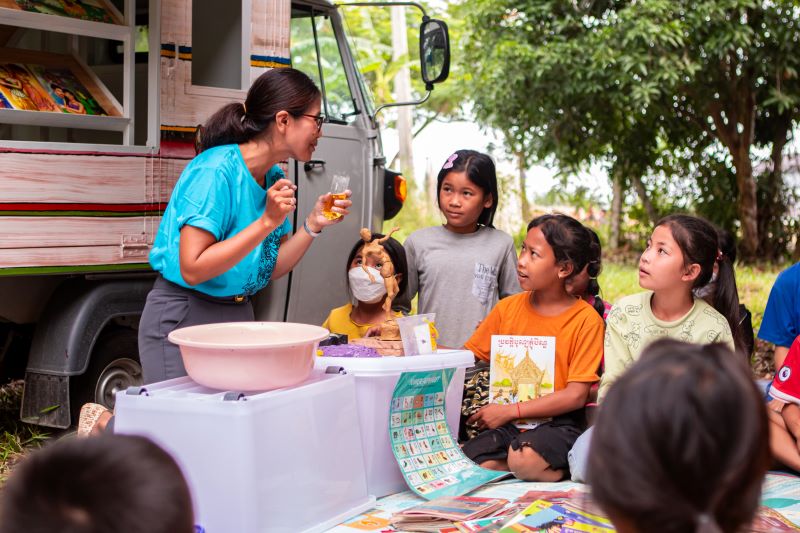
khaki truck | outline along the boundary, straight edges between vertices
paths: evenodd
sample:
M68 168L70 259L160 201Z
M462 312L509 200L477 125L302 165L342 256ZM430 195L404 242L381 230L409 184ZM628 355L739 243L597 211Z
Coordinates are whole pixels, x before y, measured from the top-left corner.
M90 0L63 2L48 0L0 0L0 357L0 370L25 375L22 420L53 427L68 428L81 404L90 400L113 407L115 392L141 382L136 332L140 315L155 276L148 264L148 254L174 183L194 155L195 128L227 101L244 101L247 88L265 69L292 66L307 72L323 91L324 132L311 162L286 161L285 174L297 185L298 209L291 221L295 230L335 174L349 174L354 204L346 221L326 231L291 274L272 282L256 299L256 316L261 320L321 323L329 310L346 300L343 262L361 226L376 228L399 211L405 196L405 183L401 175L386 169L378 122L343 29L339 6L320 0L244 0L224 3L211 0ZM428 89L448 76L449 48L446 24L423 15L420 31L421 72Z

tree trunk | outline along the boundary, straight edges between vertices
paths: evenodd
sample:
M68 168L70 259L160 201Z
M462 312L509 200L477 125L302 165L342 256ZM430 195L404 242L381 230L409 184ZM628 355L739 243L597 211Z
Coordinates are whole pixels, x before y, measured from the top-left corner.
M410 106L402 106L397 108L398 117L397 126L399 138L399 154L402 172L407 179L414 179L414 172L412 142L412 119ZM407 26L404 6L391 8L392 45L393 49L393 59L396 60L408 54ZM410 72L408 67L404 65L395 76L394 85L396 100L402 102L410 102L411 92Z
M530 205L527 197L526 176L525 172L526 170L526 160L525 155L521 152L517 152L516 154L518 168L519 190L519 194L521 210L521 219L525 225L529 222L531 215ZM495 198L495 202L499 201Z
M637 194L650 220L654 224L658 221L659 215L656 209L650 199L646 189L642 181L640 176L633 175L631 177Z
M788 140L788 135L791 125L791 118L783 121L777 121L772 141L771 158L772 168L765 176L759 176L757 187L758 209L758 232L760 240L758 250L758 257L762 259L776 260L782 257L791 243L793 237L785 234L782 217L787 210L783 194L784 185L783 180L783 150Z
M613 250L618 249L620 244L620 227L622 207L622 199L623 195L622 178L612 171L612 200L611 204L609 246Z
M427 160L424 186L425 196L425 204L426 214L430 217L435 217L438 210L437 177L436 173L434 173L433 166L429 157Z
M757 191L753 173L750 149L754 140L756 111L755 98L748 78L739 79L732 83L734 89L733 102L725 109L719 101L713 101L709 106L709 113L714 123L717 137L729 151L732 157L735 170L738 196L737 201L737 212L742 231L740 246L743 259L752 260L756 258L759 242L757 208Z
M740 242L741 252L745 259L755 259L759 243L756 192L756 184L752 174L752 163L750 157L748 143L741 143L734 155L734 162L738 194L737 209L742 230L742 238Z

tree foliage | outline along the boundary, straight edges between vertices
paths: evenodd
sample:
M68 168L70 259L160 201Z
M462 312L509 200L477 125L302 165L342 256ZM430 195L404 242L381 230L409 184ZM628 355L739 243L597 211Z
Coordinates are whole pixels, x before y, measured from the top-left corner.
M342 7L342 13L347 33L361 73L376 105L395 102L392 87L393 78L400 68L407 66L411 69L412 89L415 98L421 98L426 92L420 76L419 53L419 26L422 17L418 10L411 8L407 9L409 55L395 60L392 53L390 12L388 7L362 8L350 8ZM449 79L446 83L437 85L430 98L425 104L413 107L416 135L434 120L461 118L465 96L460 90L461 84L452 81L461 77L461 69L454 63ZM451 41L458 41L462 23L448 21Z
M792 0L572 0L471 0L465 26L466 62L471 66L470 93L479 120L511 134L515 145L508 149L512 153L521 149L533 160L553 156L564 169L578 169L599 160L609 163L611 177L636 190L652 218L661 214L656 203L647 204L651 197L674 189L691 193L687 205L741 230L743 255L753 257L756 253L775 252L776 221L786 210L780 163L784 147L800 115L800 53L800 8ZM772 155L764 173L753 172L755 147L765 147ZM726 221L718 217L732 204L736 218ZM772 197L758 190L780 191ZM684 187L687 177L694 182L692 187ZM760 207L769 220L759 217Z

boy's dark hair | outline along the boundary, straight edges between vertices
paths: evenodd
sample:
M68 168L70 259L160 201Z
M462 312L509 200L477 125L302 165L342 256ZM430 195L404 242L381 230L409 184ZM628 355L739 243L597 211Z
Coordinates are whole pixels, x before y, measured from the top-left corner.
M285 111L295 117L301 117L320 95L319 89L307 75L293 68L274 68L258 76L248 91L244 104L237 102L229 103L218 110L198 129L196 143L200 152L216 146L244 143L260 135L273 123L278 112Z
M450 172L465 172L468 178L472 183L483 191L484 195L491 195L492 205L481 212L477 222L482 225L493 228L493 218L498 205L498 190L495 166L494 162L488 155L472 150L458 150L452 155L457 156L452 162L452 168L442 168L439 172L437 178L437 204L441 210L439 198L444 179Z
M695 280L692 288L704 287L712 277L714 264L718 262L718 272L715 292L712 305L728 322L737 352L744 353L746 349L739 324L739 300L732 260L721 251L718 232L714 225L701 218L683 214L675 214L662 218L655 227L664 225L669 228L683 255L685 267L695 263L700 266L701 272Z
M148 439L138 436L105 435L86 439L73 438L58 441L32 453L17 466L3 491L0 527L0 533L110 533L114 532L139 533L192 533L194 529L191 496L184 477L173 458Z
M596 232L592 229L585 226L590 238L591 243L590 252L590 258L586 267L589 277L589 281L587 285L587 293L594 296L593 308L604 318L605 310L605 304L599 295L600 289L598 278L602 270L602 252L600 239Z
M545 214L533 219L527 226L528 231L535 227L540 228L547 242L553 250L557 263L563 264L568 263L573 265L572 273L565 280L569 279L578 274L584 269L594 257L600 257L599 239L594 243L587 228L575 219L563 214Z
M706 521L714 523L724 532L735 532L751 521L758 507L762 483L770 462L767 419L761 395L757 390L747 365L723 344L695 345L671 339L661 339L648 346L638 361L612 385L601 407L594 430L589 457L588 476L594 498L610 516L625 519L639 531L658 533L681 533L695 531Z
M395 274L403 274L398 284L398 299L404 296L406 292L408 273L408 267L406 255L403 245L393 237L389 237L382 245L391 259L394 266ZM346 272L349 271L350 265L360 249L364 244L364 240L358 240L351 250L346 263ZM370 242L385 237L380 233L373 233ZM349 278L346 285L349 293ZM399 303L396 299L394 303ZM397 307L393 304L393 308Z

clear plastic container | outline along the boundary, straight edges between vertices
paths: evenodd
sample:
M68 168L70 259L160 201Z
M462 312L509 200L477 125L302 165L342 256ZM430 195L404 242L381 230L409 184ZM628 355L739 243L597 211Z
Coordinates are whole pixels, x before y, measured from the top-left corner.
M455 437L458 431L465 370L475 364L472 352L465 350L439 350L435 353L410 357L353 358L349 357L316 357L315 368L324 369L330 366L341 367L356 379L357 410L360 423L368 489L369 494L379 498L386 495L408 490L404 479L392 452L389 430L389 412L392 395L401 373L454 368L455 372L447 390L445 402L447 424Z
M376 501L367 491L355 390L355 377L313 371L308 381L295 387L245 395L206 388L185 377L146 386L147 395L117 393L115 432L145 435L160 445L176 459L188 481L193 498L196 522L208 533L260 533L264 531L286 533L323 531L372 507Z
M428 313L426 314L412 315L404 317L398 317L395 319L398 325L403 346L404 355L409 356L424 354L429 354L435 352L435 341L431 339L430 324L435 322L435 313Z

